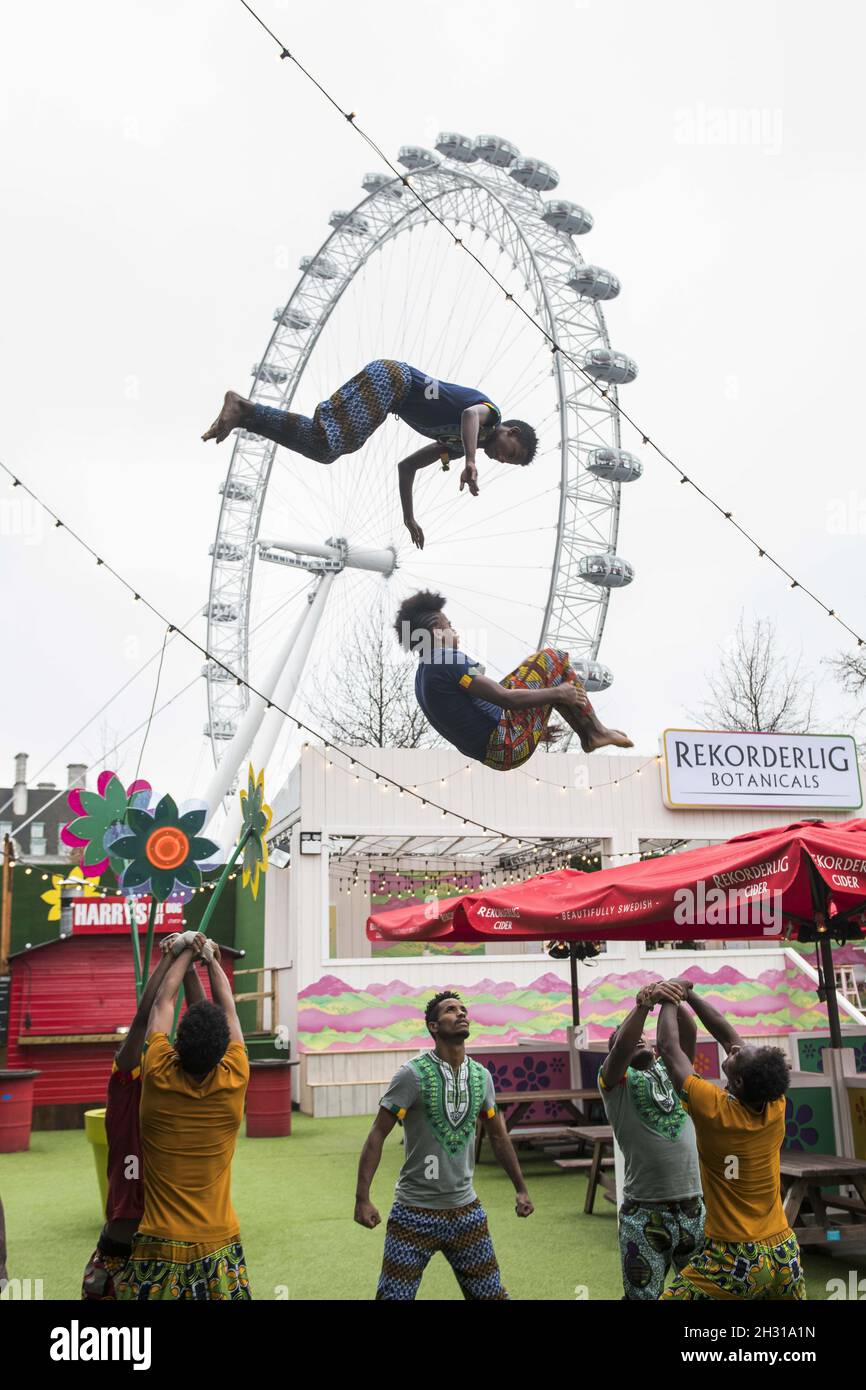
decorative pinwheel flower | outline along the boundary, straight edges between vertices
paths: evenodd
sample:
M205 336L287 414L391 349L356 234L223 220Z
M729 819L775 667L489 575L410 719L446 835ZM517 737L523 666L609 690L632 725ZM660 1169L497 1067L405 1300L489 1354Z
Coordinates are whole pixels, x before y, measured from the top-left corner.
M264 803L264 770L260 771L257 778L251 763L248 769L248 786L246 792L240 791L242 815L242 827L240 841L243 845L242 887L251 886L253 898L257 897L260 875L267 870L268 854L265 836L272 820L272 808Z
M111 848L112 856L127 862L120 880L123 893L150 894L156 901L163 902L174 892L199 888L203 871L214 868L219 855L219 845L197 834L206 821L206 809L193 809L181 814L173 798L166 794L152 811L130 809L127 815L128 833L113 841Z
M98 877L111 866L118 875L123 870L119 862L111 863L113 850L109 853L110 842L122 831L127 811L131 805L140 810L148 804L152 788L145 780L135 781L126 791L115 772L106 770L99 775L96 793L83 788L74 788L68 793L67 800L76 817L61 828L60 836L63 843L72 848L83 848L81 867L85 877Z

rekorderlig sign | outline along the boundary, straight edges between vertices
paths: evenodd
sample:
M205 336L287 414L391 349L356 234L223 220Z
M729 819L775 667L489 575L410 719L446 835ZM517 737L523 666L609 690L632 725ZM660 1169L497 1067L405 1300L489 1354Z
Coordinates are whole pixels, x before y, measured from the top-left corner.
M794 808L800 810L858 810L863 803L855 741L849 735L800 735L669 729L662 736L661 778L664 803L671 808Z

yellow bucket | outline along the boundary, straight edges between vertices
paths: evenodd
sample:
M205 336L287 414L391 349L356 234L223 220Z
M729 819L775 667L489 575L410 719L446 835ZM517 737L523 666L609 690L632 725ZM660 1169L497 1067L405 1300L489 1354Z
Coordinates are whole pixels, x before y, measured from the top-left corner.
M92 1145L101 1199L102 1216L104 1220L107 1198L107 1179L108 1147L105 1126L106 1108L87 1110L84 1115L86 1140Z

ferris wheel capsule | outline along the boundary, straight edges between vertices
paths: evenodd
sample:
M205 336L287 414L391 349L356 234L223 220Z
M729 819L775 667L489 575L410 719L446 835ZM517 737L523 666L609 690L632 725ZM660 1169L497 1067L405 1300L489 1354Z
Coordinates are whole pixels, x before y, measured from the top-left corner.
M236 677L224 666L213 660L209 660L202 665L201 670L201 675L209 680L221 682L227 682L236 680Z
M253 485L233 479L227 479L220 484L219 493L230 500L235 501L249 502L253 501L256 495L256 490Z
M553 200L544 203L541 218L546 224L571 235L583 235L590 231L595 223L592 215L584 208L572 202L564 200Z
M235 721L227 719L216 719L206 723L203 728L204 736L215 741L227 741L233 738L237 728Z
M283 385L288 379L288 373L280 368L264 363L254 363L251 370L251 375L258 378L262 381L274 385Z
M613 674L610 668L596 661L579 659L570 662L580 682L588 692L593 693L608 689L613 682Z
M457 162L464 163L474 162L478 158L472 138L455 132L440 132L436 139L435 149L444 156Z
M378 172L373 172L363 175L362 186L368 194L383 192L385 195L396 199L402 197L403 189L399 180L396 176Z
M440 161L437 154L423 147L415 145L405 145L400 147L398 154L398 162L411 170L438 165Z
M328 256L321 253L313 256L303 256L299 263L299 268L303 271L322 279L328 280L337 278L339 273L336 263Z
M508 140L492 135L479 135L474 142L474 149L477 157L496 167L509 168L520 156L520 150Z
M229 562L240 562L244 560L246 552L242 546L225 541L218 541L210 545L208 553L217 559Z
M603 588L615 588L624 587L634 580L634 568L629 562L614 554L596 554L581 557L578 567L579 576L590 583Z
M551 191L559 184L559 175L552 166L541 160L527 157L519 157L509 169L509 176L524 187L540 192Z
M367 235L371 229L368 219L355 212L342 210L334 210L328 220L332 228L350 232L357 235Z
M222 624L230 624L238 622L239 611L236 605L221 601L214 601L204 606L202 610L202 616L208 618L210 622Z
M608 348L595 348L588 351L584 356L582 365L584 370L595 379L614 384L627 384L633 381L638 373L637 364L625 354Z
M579 297L595 300L606 300L615 298L620 293L621 283L613 273L599 266L584 264L576 269L567 282L570 288L574 290Z
M287 326L298 331L305 331L312 327L312 319L297 308L291 307L278 306L274 311L273 318L275 322L282 322Z
M631 482L640 478L643 472L643 465L638 457L621 449L610 447L599 447L590 451L586 460L586 467L589 472L602 479L621 483Z

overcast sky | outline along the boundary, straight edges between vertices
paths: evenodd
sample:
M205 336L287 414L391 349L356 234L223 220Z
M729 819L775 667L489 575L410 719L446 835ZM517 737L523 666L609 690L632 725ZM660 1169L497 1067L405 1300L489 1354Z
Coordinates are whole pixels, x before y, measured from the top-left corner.
M862 16L851 4L669 2L577 0L539 7L511 1L305 5L261 0L261 15L393 158L402 142L432 143L439 129L499 133L560 171L559 195L588 206L596 221L585 255L617 273L624 290L605 311L612 341L637 359L641 373L622 401L657 441L859 631L866 628L862 558L866 521L859 405L864 359ZM107 3L21 5L5 12L0 49L2 232L2 458L179 625L203 605L227 453L198 442L227 385L243 387L297 278L297 259L323 242L331 209L354 204L375 158L235 1ZM773 620L784 648L821 674L818 729L835 730L853 712L820 663L842 648L844 633L783 581L665 466L623 437L646 461L646 477L624 494L619 551L636 565L636 583L613 597L600 655L617 679L596 704L607 721L630 729L639 752L655 753L660 729L690 720L741 612ZM154 695L155 663L81 733L76 732L162 643L161 624L131 600L62 531L56 532L1 484L4 686L0 782L11 781L13 754L28 751L31 777L63 781L68 760L97 764L105 747L126 739L110 762L132 775L141 756L141 735L126 737L147 716ZM176 642L167 652L157 703L190 686L154 723L141 765L154 783L188 797L208 773L201 657ZM484 527L483 496L471 518Z

